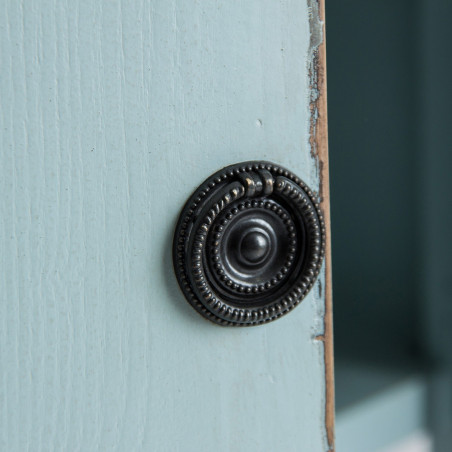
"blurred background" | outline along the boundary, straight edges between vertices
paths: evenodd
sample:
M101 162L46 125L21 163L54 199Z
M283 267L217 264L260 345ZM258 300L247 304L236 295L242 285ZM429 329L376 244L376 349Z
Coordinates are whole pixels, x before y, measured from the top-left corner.
M336 376L337 448L338 452L419 451L452 452L452 214L452 0L326 0L329 126L333 254L333 279Z

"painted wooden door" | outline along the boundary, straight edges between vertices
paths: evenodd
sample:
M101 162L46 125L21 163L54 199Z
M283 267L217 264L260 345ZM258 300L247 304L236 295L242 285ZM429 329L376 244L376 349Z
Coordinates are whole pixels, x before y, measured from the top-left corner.
M327 451L333 449L332 342L328 254L316 285L295 311L269 324L247 328L222 328L203 319L185 301L172 271L171 244L177 217L188 196L208 175L229 164L249 160L270 160L291 169L319 194L328 225L328 186L323 5L316 0L185 1L5 1L1 3L0 26L0 124L1 322L0 449L5 451L44 450L72 451Z

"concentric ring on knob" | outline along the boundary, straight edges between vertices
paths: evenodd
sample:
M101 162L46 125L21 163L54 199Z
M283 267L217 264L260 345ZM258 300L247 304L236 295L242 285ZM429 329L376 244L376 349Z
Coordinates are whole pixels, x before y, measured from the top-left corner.
M176 228L173 249L174 268L179 283L185 296L192 306L205 317L219 324L243 326L261 324L275 319L288 312L304 298L314 283L322 265L325 243L325 231L323 219L316 197L300 179L280 166L266 162L247 162L225 168L207 179L196 191L185 205Z
M294 223L285 209L268 199L250 201L241 201L234 203L232 207L217 219L213 241L208 246L207 255L210 257L214 278L220 279L224 290L248 294L263 293L283 279L294 262L297 242L297 236ZM250 231L257 231L267 238L268 246L268 252L260 261L250 265L240 256L242 240Z

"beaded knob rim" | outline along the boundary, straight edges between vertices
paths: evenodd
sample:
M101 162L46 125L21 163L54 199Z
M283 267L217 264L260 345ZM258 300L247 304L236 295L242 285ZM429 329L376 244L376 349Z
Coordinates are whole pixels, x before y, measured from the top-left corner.
M321 269L325 250L325 226L317 195L299 178L287 169L270 162L252 161L229 166L215 173L202 183L185 204L177 223L173 244L173 265L179 285L186 299L201 315L215 323L225 326L249 326L263 324L274 320L289 312L302 301L314 284ZM264 275L265 282L253 274L249 285L236 283L226 276L222 277L224 264L219 256L223 229L241 209L250 209L257 219L265 206L271 206L281 218L284 211L286 224L296 225L289 231L291 238L284 250L277 250L281 256L294 256L283 267L285 273L277 272L274 276Z

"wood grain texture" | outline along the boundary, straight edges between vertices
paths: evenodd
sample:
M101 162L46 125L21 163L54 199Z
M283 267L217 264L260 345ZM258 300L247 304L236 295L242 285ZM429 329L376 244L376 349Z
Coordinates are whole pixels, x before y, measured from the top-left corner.
M325 21L325 0L315 0L317 4L316 12L321 34L320 40L311 61L311 90L315 91L311 105L311 129L310 133L311 147L318 159L320 174L320 186L321 206L324 214L326 230L325 268L324 295L325 299L324 332L320 337L324 344L325 379L326 383L325 421L329 450L335 452L335 437L334 433L335 413L334 372L333 320L332 285L331 221L330 207L329 172L328 145L327 89Z
M290 315L263 327L244 329L220 328L205 321L188 306L179 290L172 271L171 241L176 218L189 193L207 176L226 164L253 159L271 160L293 169L315 190L320 190L318 161L311 155L308 64L310 52L308 8L304 1L199 2L195 1L9 1L1 3L0 26L0 142L0 207L1 319L0 450L235 451L326 451L329 447L326 431L324 343L315 338L325 334L324 273L306 300Z

